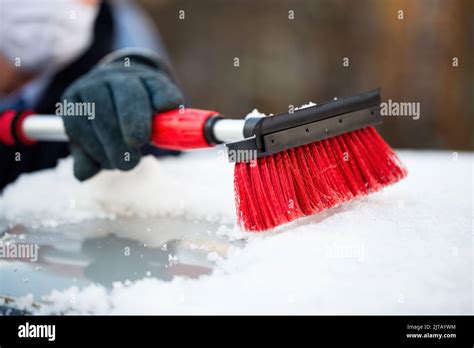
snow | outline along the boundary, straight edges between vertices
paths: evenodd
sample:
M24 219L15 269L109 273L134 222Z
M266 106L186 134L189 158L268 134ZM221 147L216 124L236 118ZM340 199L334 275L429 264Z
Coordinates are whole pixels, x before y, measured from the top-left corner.
M256 109L254 109L244 118L248 119L246 118L257 117L261 117L266 115L258 111L258 109L254 108Z
M314 106L318 105L317 104L313 102L308 102L308 103L301 106L297 108L295 108L295 110L299 110Z
M72 158L61 160L56 170L45 170L29 175L23 175L13 184L6 188L0 200L0 218L14 222L45 227L55 227L62 223L79 222L89 219L100 218L115 218L119 216L159 216L184 218L188 220L203 220L221 223L235 223L235 211L233 197L233 167L228 163L223 147L216 151L197 151L182 158L169 158L157 160L151 156L144 158L136 168L130 172L104 171L87 182L81 183L74 179L72 172ZM219 186L215 187L215 179L219 177Z
M40 308L29 308L36 313L193 314L388 314L473 314L473 256L472 234L473 168L474 154L460 152L398 151L409 171L408 178L382 191L314 216L302 219L263 234L249 234L232 227L235 223L232 181L232 166L226 162L222 149L187 154L181 158L159 159L146 157L137 168L129 173L106 172L88 182L80 184L73 179L71 159L63 160L57 168L23 176L6 190L0 200L0 207L3 218L9 221L41 226L83 221L92 218L112 218L120 216L171 216L188 220L204 220L222 224L211 233L231 239L246 239L245 248L230 247L225 258L210 250L207 259L217 264L214 273L194 279L179 277L167 282L149 276L134 282L116 283L111 291L99 285L71 288L64 291L54 291L44 299ZM34 301L30 295L20 303L26 308Z

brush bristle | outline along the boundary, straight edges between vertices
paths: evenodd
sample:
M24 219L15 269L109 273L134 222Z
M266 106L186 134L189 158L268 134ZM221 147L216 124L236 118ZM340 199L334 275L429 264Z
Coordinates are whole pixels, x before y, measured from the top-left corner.
M379 190L383 187L396 182L406 176L407 172L394 152L373 127L365 128L261 158L253 162L236 164L234 175L236 206L239 226L248 231L264 231L304 216L314 214L360 196Z

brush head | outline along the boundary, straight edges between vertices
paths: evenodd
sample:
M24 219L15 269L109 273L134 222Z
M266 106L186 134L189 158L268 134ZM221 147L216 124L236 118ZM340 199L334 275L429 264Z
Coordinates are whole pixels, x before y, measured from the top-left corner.
M380 112L380 88L363 94L337 99L294 111L273 116L250 118L245 121L243 134L246 139L226 144L230 162L250 162L257 158L263 157L304 145L377 124L382 123Z
M240 227L248 231L264 231L299 218L317 213L356 198L379 190L383 187L394 183L406 176L407 172L394 152L372 126L260 158L253 162L236 162L234 176L237 216Z
M238 223L245 231L264 231L301 217L317 213L358 197L376 191L405 177L407 172L394 152L372 126L381 122L380 111L380 89L365 93L333 101L297 111L293 114L283 114L249 121L244 133L248 138L239 142L228 144L230 160L236 162L234 176L235 192ZM234 156L239 151L246 155Z

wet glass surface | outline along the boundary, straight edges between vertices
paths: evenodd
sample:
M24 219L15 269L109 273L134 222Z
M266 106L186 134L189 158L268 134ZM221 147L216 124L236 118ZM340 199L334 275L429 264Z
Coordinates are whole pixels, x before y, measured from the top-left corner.
M19 297L32 294L37 298L50 293L54 289L60 290L75 286L84 286L90 284L100 284L108 288L112 287L113 282L142 279L148 277L169 281L177 276L194 278L211 273L216 264L215 258L225 257L230 246L243 247L243 241L230 241L225 237L218 237L215 232L220 225L163 218L136 218L138 219L99 220L47 228L43 227L28 227L18 224L14 225L0 222L0 240L3 247L15 245L18 252L20 244L24 247L23 254L27 253L28 257L0 257L0 305L14 301ZM33 248L37 248L36 255Z

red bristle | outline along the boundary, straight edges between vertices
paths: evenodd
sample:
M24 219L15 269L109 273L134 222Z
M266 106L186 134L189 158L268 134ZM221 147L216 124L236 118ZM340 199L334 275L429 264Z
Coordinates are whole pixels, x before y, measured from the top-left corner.
M267 157L258 159L256 163L236 163L234 177L238 223L243 229L251 231L263 231L293 220L302 216L310 215L381 188L402 179L407 173L405 169L394 152L372 127L366 128L278 153Z
M346 143L344 135L335 138L339 144L342 152L343 157L348 167L349 167L347 175L351 178L353 187L353 192L355 196L367 194L367 190L366 186L356 162L353 154L350 150Z
M264 194L263 189L260 178L258 178L258 168L250 166L248 169L249 185L252 189L252 192L249 193L255 197L253 201L254 205L254 209L256 214L261 221L260 223L265 225L268 223L264 220L265 216L261 210L260 201L263 199L262 196ZM257 170L257 172L253 171Z
M303 215L309 215L314 211L311 202L311 198L307 188L310 185L305 185L304 168L306 166L304 162L300 162L297 158L295 151L302 151L300 147L297 150L293 149L288 150L288 155L290 160L291 166L292 175L294 182L295 196L302 211Z
M371 167L370 163L367 163L368 159L367 153L363 147L363 145L356 136L355 132L352 132L341 135L344 137L352 151L361 175L363 178L366 188L370 191L377 189L379 185Z
M369 176L370 173L367 168L365 162L361 160L359 151L352 140L352 136L344 134L340 138L345 142L348 147L350 157L353 171L357 177L359 177L361 181L361 185L360 187L363 192L362 194L368 194L371 190L369 186L374 186L373 179L372 181L372 176Z
M353 136L356 138L361 150L365 152L363 156L366 160L366 163L370 169L372 175L376 178L377 184L377 188L382 185L386 184L384 173L386 172L384 161L381 161L379 157L378 151L373 151L372 144L373 139L372 139L370 134L366 133L361 130L357 130L353 132Z
M268 198L267 204L270 211L275 213L271 214L274 219L274 223L277 225L287 222L286 215L285 217L284 211L281 205L282 197L280 182L272 182L271 172L275 171L272 167L271 160L270 156L260 159L261 163L260 168L263 187L272 187L272 190L267 190ZM255 165L259 164L255 161Z
M402 164L396 154L377 132L374 127L369 127L361 130L365 135L362 139L371 153L377 156L378 160L378 168L383 169L381 174L385 180L387 184L397 181L405 177L407 174L406 168Z
M289 204L290 198L288 195L287 188L288 186L286 173L283 169L283 161L281 155L281 153L277 153L276 155L266 157L273 160L272 164L269 168L272 180L272 182L277 184L277 190L279 190L278 194L281 198L280 204L280 208L282 212L282 218L285 221L290 221L294 218L294 214L289 208Z
M274 206L272 204L272 194L273 190L268 190L267 188L268 184L261 172L265 172L266 162L263 158L257 161L256 165L250 165L251 181L252 186L255 190L256 205L255 206L261 217L264 224L267 225L274 225L278 224L279 219L277 214L274 210Z
M333 202L330 206L335 205L345 200L345 192L341 191L340 179L338 171L337 164L331 161L325 145L325 140L323 140L315 143L317 150L316 152L319 154L320 161L319 168L320 166L320 171L326 179L328 186Z
M268 164L268 168L272 185L272 188L275 194L278 204L275 208L277 213L281 214L281 223L291 221L291 215L288 208L288 199L285 195L282 188L282 184L281 177L278 170L279 166L276 165L276 161L280 158L280 154L275 154L274 156L270 156L264 157Z
M319 161L319 156L316 149L313 144L309 145L305 145L303 148L307 161L309 172L312 173L312 181L310 185L314 187L316 191L321 202L321 209L324 209L333 204L332 192L329 191L329 187L325 179L324 175L316 175L320 170L317 164ZM313 151L310 150L313 146Z
M285 197L285 201L287 212L289 217L288 220L290 221L295 219L303 215L299 206L294 186L294 181L293 174L290 167L298 164L292 163L290 159L287 151L284 151L279 154L278 167L278 174L282 180L281 183L282 190Z
M244 229L255 230L261 229L264 225L261 220L258 209L254 201L256 193L251 186L251 182L249 174L249 167L246 163L245 165L236 165L234 173L234 184L236 204L238 215L238 219L241 225L246 227Z
M300 167L302 176L302 180L307 183L313 183L313 179L310 170L314 168L313 164L310 163L311 157L308 157L308 147L309 146L305 145L295 149L294 153L297 157L296 161L301 164ZM303 189L306 190L309 197L309 203L311 206L311 212L323 210L324 204L321 199L320 194L318 191L318 186L313 184L309 185L305 185Z
M340 162L344 157L335 155L334 150L335 150L333 142L335 138L331 138L322 141L325 147L326 152L330 161L335 164L335 168L334 173L335 181L337 184L337 191L340 192L341 196L344 201L350 199L354 197L346 180L344 176L344 169Z

